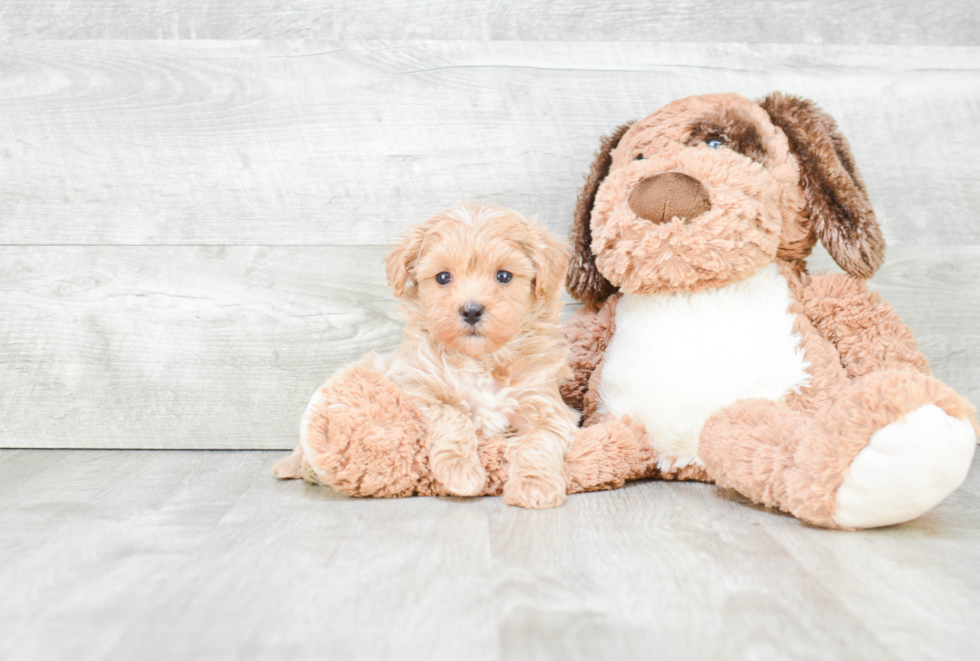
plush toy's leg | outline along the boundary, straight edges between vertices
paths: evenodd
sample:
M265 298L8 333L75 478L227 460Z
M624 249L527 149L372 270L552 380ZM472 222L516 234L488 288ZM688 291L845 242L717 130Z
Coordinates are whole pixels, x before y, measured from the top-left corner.
M875 372L853 383L830 405L811 418L769 400L741 400L710 418L701 432L699 454L712 478L762 504L783 509L814 525L851 529L884 526L911 520L939 503L963 482L971 464L976 440L971 404L934 378L910 371Z
M361 365L355 365L334 376L318 390L309 404L302 423L300 447L302 454L300 472L306 479L329 486L341 493L354 496L394 497L412 495L418 491L422 477L428 471L423 427L417 406L411 398L376 371ZM296 452L281 463L283 474L295 475Z
M634 422L628 417L607 416L599 422L582 429L574 444L565 457L565 469L568 493L603 490L621 487L626 481L640 479L657 475L657 456L651 445L644 427Z

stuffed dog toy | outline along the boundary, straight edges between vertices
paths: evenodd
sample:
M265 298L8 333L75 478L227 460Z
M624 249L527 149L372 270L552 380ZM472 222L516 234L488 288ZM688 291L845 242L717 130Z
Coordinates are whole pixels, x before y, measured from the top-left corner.
M677 100L639 122L623 126L603 141L577 205L567 289L585 305L566 326L574 376L561 387L565 401L584 413L584 425L645 438L653 456L631 456L625 479L644 476L712 481L817 526L852 529L882 526L912 520L941 501L964 481L974 454L977 427L971 404L933 376L910 331L890 306L864 284L882 263L885 245L848 143L832 119L809 101L776 93L757 103L733 94L700 96ZM805 260L818 239L846 274L808 275Z
M388 282L400 302L406 326L403 344L389 356L370 355L329 380L314 396L303 418L300 447L274 470L279 477L302 477L350 495L369 496L503 494L507 503L535 509L561 505L568 490L596 488L623 472L621 455L652 460L652 453L639 451L644 437L621 423L595 430L574 452L568 453L579 434L579 415L563 402L558 383L571 376L559 323L560 293L568 262L563 246L545 230L508 209L466 203L413 227L386 258Z

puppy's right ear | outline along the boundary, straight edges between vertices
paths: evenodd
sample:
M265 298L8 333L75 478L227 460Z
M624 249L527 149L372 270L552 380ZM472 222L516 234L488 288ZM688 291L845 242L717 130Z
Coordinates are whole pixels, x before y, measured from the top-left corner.
M599 186L608 174L612 159L611 154L633 122L629 122L617 128L613 134L603 138L585 183L580 191L575 211L574 224L570 234L571 253L566 279L566 288L573 297L585 303L596 303L604 300L617 291L616 287L600 274L595 263L595 256L592 252L591 216Z
M412 271L421 254L426 231L419 226L413 226L385 258L387 281L396 298L402 297L404 293Z
M528 247L531 259L535 269L535 295L541 300L553 300L560 294L563 281L566 277L568 260L564 244L558 240L545 228L535 225L532 230L533 242Z

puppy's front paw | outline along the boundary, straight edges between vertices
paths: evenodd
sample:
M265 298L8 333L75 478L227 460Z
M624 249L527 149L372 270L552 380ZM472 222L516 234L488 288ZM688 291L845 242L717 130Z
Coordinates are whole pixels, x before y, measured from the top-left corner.
M507 504L534 509L543 509L560 506L565 501L566 493L566 484L562 478L550 476L536 475L532 476L512 476L504 486L503 493L504 499Z
M430 465L433 476L448 492L454 495L467 497L480 495L484 490L487 480L487 474L476 455L458 455L443 453L430 459Z

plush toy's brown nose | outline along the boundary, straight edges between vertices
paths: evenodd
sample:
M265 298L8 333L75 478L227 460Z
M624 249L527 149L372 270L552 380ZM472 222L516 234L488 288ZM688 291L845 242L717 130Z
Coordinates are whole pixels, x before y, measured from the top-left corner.
M707 193L697 180L683 173L669 172L655 175L641 180L633 189L628 198L628 203L632 211L638 216L658 224L670 221L674 217L679 217L690 221L710 209L710 203Z

